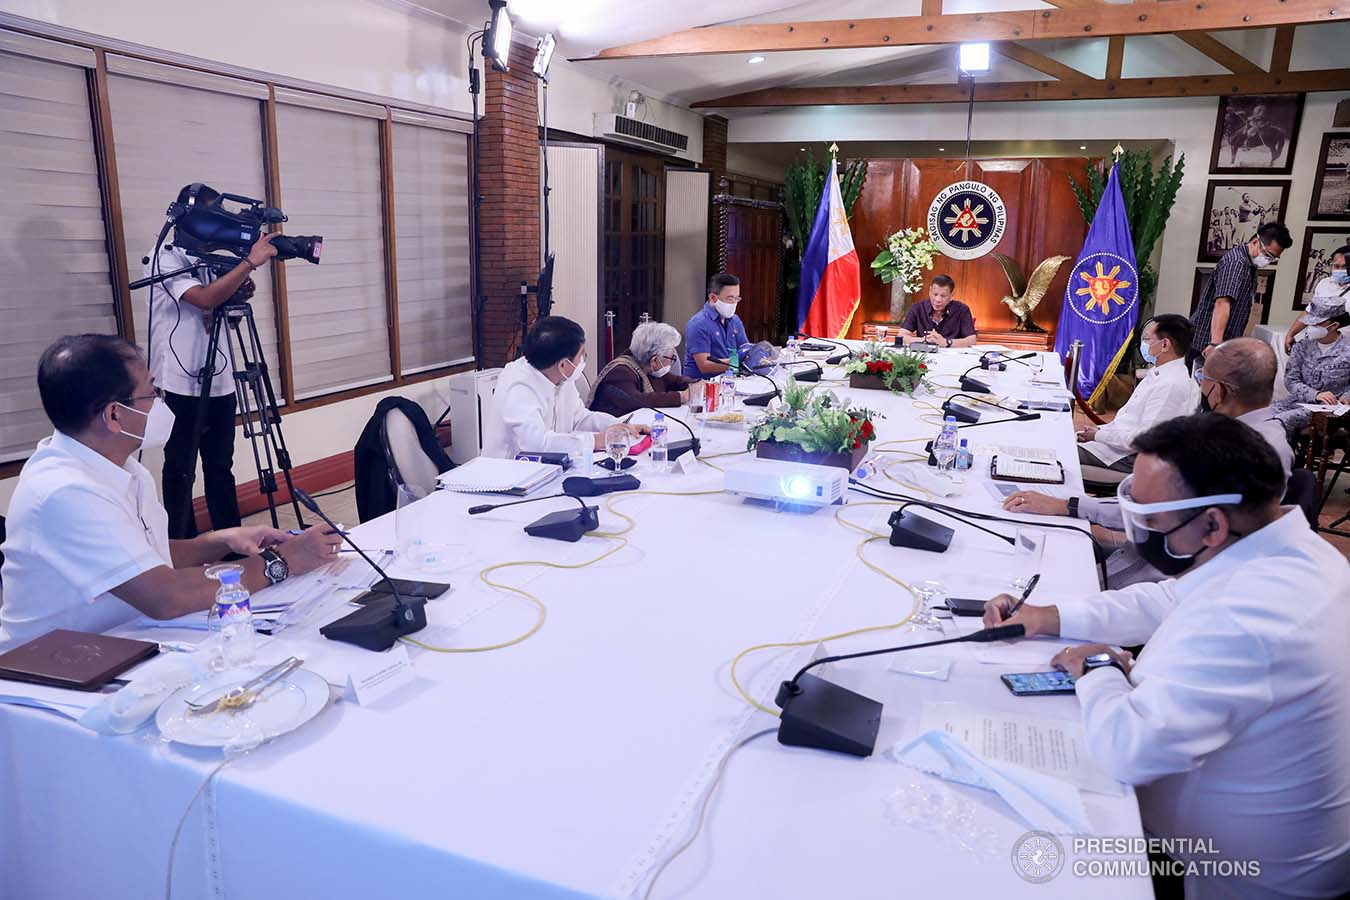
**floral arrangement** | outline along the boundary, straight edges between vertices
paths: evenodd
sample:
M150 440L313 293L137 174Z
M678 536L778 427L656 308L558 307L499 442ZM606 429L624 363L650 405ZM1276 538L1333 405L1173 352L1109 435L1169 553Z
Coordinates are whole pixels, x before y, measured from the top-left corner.
M907 294L917 292L922 286L921 271L932 268L934 259L939 253L938 248L923 229L911 228L898 231L886 237L886 246L871 263L872 270L886 285L898 280Z
M861 448L875 438L874 413L866 408L846 407L833 392L826 391L818 393L797 383L793 378L789 377L781 400L771 404L764 419L752 427L749 433L748 449L754 449L761 441L797 445L807 452L828 454L847 453Z
M879 377L887 390L902 392L911 397L926 376L928 367L922 355L906 350L897 351L876 343L869 343L844 366L845 374Z

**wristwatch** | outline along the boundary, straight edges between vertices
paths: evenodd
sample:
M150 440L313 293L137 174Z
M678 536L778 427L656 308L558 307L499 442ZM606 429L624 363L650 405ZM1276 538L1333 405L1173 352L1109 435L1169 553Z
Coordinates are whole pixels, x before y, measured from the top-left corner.
M1069 517L1078 518L1079 516L1079 506L1080 498L1076 496L1068 498L1067 505L1067 512Z
M261 556L264 561L264 573L271 585L277 584L289 577L289 567L287 561L275 550L269 548L261 551Z
M1109 667L1114 667L1128 678L1124 668L1109 653L1103 652L1084 657L1084 677L1088 672L1098 669Z

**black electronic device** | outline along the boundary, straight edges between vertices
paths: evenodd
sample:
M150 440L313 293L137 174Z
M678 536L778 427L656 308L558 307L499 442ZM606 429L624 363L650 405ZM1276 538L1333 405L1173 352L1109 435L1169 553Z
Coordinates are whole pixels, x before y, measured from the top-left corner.
M822 343L813 343L809 339L800 345L800 349L805 352L829 352L835 349L834 345Z
M187 254L200 257L220 250L243 258L262 236L264 226L286 222L288 217L279 209L266 206L263 201L239 195L219 192L202 183L194 183L183 188L175 202L169 206L166 215L175 229L174 243ZM271 242L277 253L276 260L303 259L314 264L319 264L323 241L322 236L278 235ZM226 200L238 206L235 210L226 209Z
M943 416L951 416L960 422L971 424L979 422L981 415L979 411L958 403L954 399L949 399L942 404Z
M1015 624L981 630L961 637L821 658L806 665L791 679L780 684L775 700L781 711L778 739L781 744L837 751L861 757L870 756L874 749L883 709L881 703L808 673L810 669L822 664L962 642L985 643L1021 637L1026 633L1023 625Z
M651 411L662 413L666 419L676 422L689 434L689 440L673 441L667 441L667 454L668 460L673 461L686 452L692 452L696 458L701 450L700 442L689 425L682 420L670 414L667 410L650 407L642 407Z
M828 357L825 361L827 365L836 365L847 359L852 359L855 355L853 351L847 344L831 339L817 337L798 332L797 337L806 339L807 343L801 345L802 350L810 352L822 352L837 347L844 352Z
M580 510L565 509L545 516L525 526L524 531L532 536L571 542L579 541L584 534L599 527L598 508L586 505L580 498L565 493L547 495L498 504L487 504L469 507L468 515L477 515L502 508L551 499L564 498L574 500L581 506Z
M526 451L522 450L515 455L516 460L528 461L560 466L564 470L570 469L572 465L569 455L565 452L549 451Z
M750 375L763 379L769 383L771 391L766 393L747 397L742 401L745 406L763 407L767 406L769 402L780 395L780 391L777 385L769 376L748 367L743 362L738 368L738 374Z
M378 581L369 588L369 592L377 594L392 594L396 592L402 597L415 597L430 599L437 597L449 590L452 586L447 583L443 583L394 578Z
M947 551L955 530L914 513L908 513L903 510L897 510L888 520L891 530L889 541L891 546L904 547L931 552L941 553Z
M1067 673L1058 670L1043 672L1001 674L1001 680L1015 696L1046 696L1072 694L1075 690L1075 679Z
M562 489L565 494L575 497L585 497L598 496L614 492L635 490L641 487L641 481L636 477L627 473L613 476L594 478L575 476L564 479Z
M976 365L967 370L959 378L960 390L964 392L971 392L975 393L988 394L992 393L992 388L988 384L973 378L969 378L970 374L982 366Z
M350 536L328 517L308 493L298 488L292 488L293 496L307 509L340 534L344 541L364 559L390 587L390 595L381 602L372 601L353 612L320 628L320 634L329 639L348 643L375 651L387 650L402 636L419 631L426 626L425 598L419 597L404 599L396 584L378 564L351 540Z
M808 359L783 361L753 367L749 370L758 374L757 370L777 366L785 368L792 366L809 366L813 368L803 372L792 372L794 379L799 382L818 382L823 375L823 369L816 361Z
M983 615L986 601L973 598L947 597L946 606L954 616L969 617L982 617Z
M1005 371L1007 362L1016 362L1025 366L1032 365L1025 362L1026 359L1039 356L1036 352L1025 353L1018 356L1009 356L999 351L990 351L981 355L980 368L995 371Z

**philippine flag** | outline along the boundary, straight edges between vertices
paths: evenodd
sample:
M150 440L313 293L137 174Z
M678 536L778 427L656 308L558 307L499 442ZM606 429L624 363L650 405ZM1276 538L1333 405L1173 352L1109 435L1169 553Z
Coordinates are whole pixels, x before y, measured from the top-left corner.
M827 182L821 197L803 257L798 300L797 331L822 338L839 339L845 337L860 302L860 266L845 214L839 183L836 160L832 159Z

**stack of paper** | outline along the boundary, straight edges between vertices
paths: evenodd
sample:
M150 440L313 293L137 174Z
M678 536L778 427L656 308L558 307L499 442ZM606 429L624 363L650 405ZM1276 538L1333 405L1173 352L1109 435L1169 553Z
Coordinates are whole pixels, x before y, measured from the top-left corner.
M562 471L559 466L522 460L477 457L465 464L440 475L438 481L441 487L455 492L476 493L503 493L522 496L557 477Z

